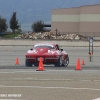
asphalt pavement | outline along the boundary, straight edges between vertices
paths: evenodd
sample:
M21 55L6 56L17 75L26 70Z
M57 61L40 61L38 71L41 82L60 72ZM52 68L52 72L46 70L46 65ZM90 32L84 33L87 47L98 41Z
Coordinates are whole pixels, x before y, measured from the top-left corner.
M69 55L69 60L70 58L69 65L66 67L55 67L52 65L46 66L48 65L44 65L45 71L36 71L37 69L37 67L26 67L25 64L25 54L28 49L33 48L30 46L1 46L0 49L0 100L99 100L100 98L100 62L99 57L100 59L100 55L99 51L100 49L99 47L95 47L93 50L93 58L91 63L90 61L88 52L89 48L87 47L62 47ZM80 58L81 70L76 70L76 65L78 58ZM18 58L19 62L19 64L18 65L14 64L16 63L16 58ZM84 60L85 65L81 65L83 58Z
M97 69L97 71L100 67L100 55L99 50L100 52L100 47L94 47L93 50L93 55L92 55L90 60L90 55L88 54L89 52L89 48L87 47L60 47L62 48L68 53L69 57L69 65L66 67L61 67L57 69L65 69L63 70L67 69L65 70L69 69L73 69L73 70L75 69L78 58L80 59L80 63L82 64L83 59L84 60L84 64L86 65L80 65L82 66L82 69L86 69L90 68L90 69L94 68L92 69ZM21 68L27 69L27 67L25 65L25 55L28 49L29 51L29 49L33 47L31 46L4 46L2 47L1 45L0 50L0 66L1 70L3 68L7 68L5 69L10 68L8 69L12 68L10 69L15 68L13 69L18 68L19 68L23 69ZM50 67L50 69L54 68L54 69L56 68L52 65L49 66L49 68L46 64L45 66L44 64L45 68L49 69ZM16 59L17 57L19 61L19 65L16 65ZM37 68L33 66L32 69L36 69Z

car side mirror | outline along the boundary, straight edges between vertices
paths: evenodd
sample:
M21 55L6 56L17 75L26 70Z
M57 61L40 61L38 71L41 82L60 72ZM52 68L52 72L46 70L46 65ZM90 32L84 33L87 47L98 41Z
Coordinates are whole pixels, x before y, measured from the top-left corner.
M63 49L60 50L63 51Z

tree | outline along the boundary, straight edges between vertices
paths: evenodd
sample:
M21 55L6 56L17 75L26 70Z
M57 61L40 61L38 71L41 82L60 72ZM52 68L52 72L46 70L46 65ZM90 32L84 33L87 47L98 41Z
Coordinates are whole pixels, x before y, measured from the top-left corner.
M44 26L44 22L42 21L37 21L33 23L31 27L34 32L43 32L45 30Z
M11 28L13 33L15 33L15 29L17 29L21 26L18 24L18 20L16 18L16 12L13 12L13 14L10 20L10 28Z
M0 15L0 32L5 32L6 31L8 27L6 23L6 19L1 17Z

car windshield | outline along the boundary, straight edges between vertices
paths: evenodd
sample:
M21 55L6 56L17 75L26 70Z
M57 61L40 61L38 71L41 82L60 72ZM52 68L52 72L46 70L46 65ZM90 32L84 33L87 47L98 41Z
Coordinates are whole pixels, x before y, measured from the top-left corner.
M54 49L54 46L52 45L38 45L34 46L34 49L39 48L45 48Z

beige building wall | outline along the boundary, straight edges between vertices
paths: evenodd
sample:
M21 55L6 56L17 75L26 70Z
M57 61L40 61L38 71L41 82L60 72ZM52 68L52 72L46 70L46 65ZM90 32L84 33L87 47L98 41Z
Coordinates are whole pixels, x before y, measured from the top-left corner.
M54 9L52 12L52 17L51 30L54 32L56 28L61 32L81 32L79 33L88 32L100 32L100 12L99 8L100 10L100 5L91 5L87 6L83 6L75 8L71 8L59 9Z
M52 17L51 30L54 31L55 31L56 27L60 32L77 32L79 29L80 16L79 18L80 9L78 8L69 8L67 9L54 9L52 12Z
M84 6L80 7L80 25L79 32L100 32L100 12L99 8L100 10L100 5L92 5L88 6Z

